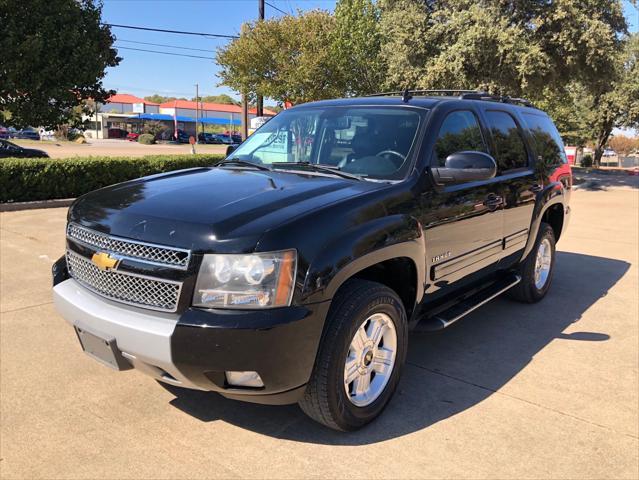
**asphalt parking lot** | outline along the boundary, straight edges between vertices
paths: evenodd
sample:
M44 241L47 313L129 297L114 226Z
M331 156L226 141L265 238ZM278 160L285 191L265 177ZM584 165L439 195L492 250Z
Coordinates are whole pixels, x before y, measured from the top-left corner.
M73 142L17 140L10 141L27 148L35 148L46 151L51 158L83 157L90 156L125 156L136 157L148 155L181 155L191 153L191 146L187 144L164 144L146 145L120 139L88 139L86 144L77 144ZM221 154L226 153L226 145L196 145L196 153Z
M551 291L545 300L535 305L520 305L504 298L492 302L440 334L411 336L408 363L400 388L381 419L355 434L334 433L308 420L296 406L272 407L232 402L214 394L165 388L135 371L115 373L83 355L73 331L56 313L51 302L50 264L63 253L66 208L0 213L1 318L0 325L0 477L5 478L561 478L637 478L639 474L639 299L639 184L637 176L586 183L572 195L573 218L565 236L558 243L558 262Z

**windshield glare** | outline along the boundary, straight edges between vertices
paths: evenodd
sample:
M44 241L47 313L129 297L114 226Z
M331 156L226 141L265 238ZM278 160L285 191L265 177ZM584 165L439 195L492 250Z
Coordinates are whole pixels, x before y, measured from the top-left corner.
M355 108L329 107L320 108L294 109L280 113L254 133L235 151L227 158L263 164L306 162L338 168L345 172L376 179L402 179L409 168L409 153L417 132L420 120L420 113L413 109L392 107L361 107ZM286 166L277 165L278 169Z

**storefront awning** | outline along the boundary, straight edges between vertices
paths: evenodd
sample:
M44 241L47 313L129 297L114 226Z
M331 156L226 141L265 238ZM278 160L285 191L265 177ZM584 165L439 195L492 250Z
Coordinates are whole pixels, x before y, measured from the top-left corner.
M168 114L150 113L144 113L139 115L138 114L138 118L142 120L165 121L174 121L174 116ZM195 122L195 119L185 116L177 116L175 119L179 122L187 123L188 122Z
M214 117L205 117L199 119L199 122L203 124L224 125L241 125L241 119L233 119ZM174 121L174 117L170 114L150 113L144 113L132 118L137 118L141 120L166 121ZM184 116L177 116L176 119L178 122L189 123L195 123L195 118Z
M205 118L200 118L199 122L203 124L227 125L241 125L241 119L232 119L234 120L224 118L208 117L203 117Z

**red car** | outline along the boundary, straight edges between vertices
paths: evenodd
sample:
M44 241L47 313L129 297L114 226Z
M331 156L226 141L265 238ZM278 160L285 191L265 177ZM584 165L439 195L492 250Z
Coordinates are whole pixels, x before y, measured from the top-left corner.
M126 139L129 141L137 141L140 134L138 133L131 132L127 134Z

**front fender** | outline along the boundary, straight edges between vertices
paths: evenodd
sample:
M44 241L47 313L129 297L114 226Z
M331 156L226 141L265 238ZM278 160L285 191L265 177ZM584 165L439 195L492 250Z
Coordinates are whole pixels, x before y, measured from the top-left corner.
M417 273L415 289L417 293L416 303L420 302L423 296L425 277L425 245L421 227L418 221L410 216L397 214L378 218L352 228L330 242L312 261L307 272L302 295L306 302L311 303L331 299L343 283L357 273L371 266L384 261L397 258L408 258L413 262Z

